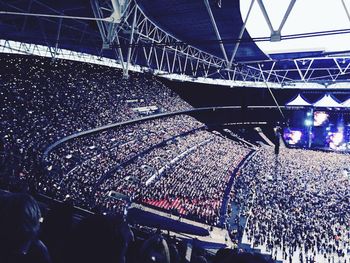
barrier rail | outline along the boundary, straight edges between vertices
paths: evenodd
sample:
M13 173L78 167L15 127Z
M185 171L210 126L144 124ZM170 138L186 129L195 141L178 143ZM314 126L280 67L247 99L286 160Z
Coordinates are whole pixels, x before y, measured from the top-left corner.
M88 135L99 132L118 127L145 121L150 120L167 117L184 114L188 114L198 112L211 110L212 111L230 109L241 109L241 106L221 106L217 107L203 107L186 110L183 110L165 113L156 114L149 116L130 120L106 125L80 132L75 133L60 139L47 147L43 154L42 160L45 161L52 150L62 144L75 138L76 138ZM248 106L248 109L278 109L278 106ZM245 124L249 124L247 121Z

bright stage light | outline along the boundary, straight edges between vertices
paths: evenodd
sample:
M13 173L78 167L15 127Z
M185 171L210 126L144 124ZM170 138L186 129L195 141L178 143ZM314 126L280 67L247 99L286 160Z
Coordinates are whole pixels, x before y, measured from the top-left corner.
M341 132L334 132L336 133L332 133L329 137L330 142L329 144L330 148L334 149L338 148L343 141L344 137L343 133Z
M325 123L328 119L329 118L329 114L323 111L315 111L314 114L314 126L320 126Z
M300 141L302 137L302 132L297 130L288 130L290 131L286 132L285 136L284 136L288 144L293 145L298 144Z
M343 141L343 134L341 133L334 133L333 136L333 144L334 142L337 146L338 145Z
M312 120L308 119L306 119L304 123L305 123L305 126L312 126Z

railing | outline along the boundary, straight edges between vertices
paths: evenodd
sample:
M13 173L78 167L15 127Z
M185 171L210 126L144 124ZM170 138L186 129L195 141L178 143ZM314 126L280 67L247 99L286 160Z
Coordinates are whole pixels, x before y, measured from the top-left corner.
M212 111L230 109L241 109L241 106L220 106L218 107L203 107L185 110L176 111L172 112L156 114L149 116L116 123L106 125L92 129L80 132L75 133L60 139L54 143L48 146L44 152L42 160L45 161L51 151L60 145L66 142L76 138L81 137L110 129L111 129L132 124L139 122L143 122L149 120L167 117L184 114L188 114L205 111ZM249 106L248 109L278 109L278 106Z
M240 162L234 169L231 174L231 176L225 190L221 208L220 213L220 221L219 225L222 227L224 226L226 214L227 214L229 197L231 190L233 186L234 181L236 177L237 172L241 170L246 163L250 160L255 152L254 150L251 150Z

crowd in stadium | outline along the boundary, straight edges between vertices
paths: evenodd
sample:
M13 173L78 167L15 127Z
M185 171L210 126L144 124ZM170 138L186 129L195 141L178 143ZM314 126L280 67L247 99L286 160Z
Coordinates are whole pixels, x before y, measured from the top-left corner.
M350 178L348 173L350 169L349 155L313 151L281 149L279 156L274 156L271 149L261 149L247 165L237 179L235 187L235 199L241 206L241 213L248 215L248 222L245 229L248 241L257 246L264 245L276 256L280 252L283 258L290 262L312 260L318 262L320 255L326 262L348 262L350 253L350 234L349 223L350 217L349 196Z
M159 112L175 111L191 107L153 77L135 73L127 80L123 79L120 70L82 63L33 57L4 55L0 58L4 63L4 67L0 70L2 89L1 94L4 99L0 117L2 150L7 154L6 166L13 166L4 173L19 175L20 181L28 181L37 191L61 200L72 199L76 205L90 209L111 209L119 200L105 200L108 190L117 190L134 198L134 200L212 224L217 224L224 190L230 174L246 153L246 149L222 139L222 148L219 152L214 148L219 139L207 132L195 133L196 129L202 128L203 124L188 116L183 115L151 120L119 127L72 140L55 149L45 160L45 174L37 173L40 157L47 146L61 138L74 133L108 124L137 118L142 115L134 109L150 106L156 106ZM200 185L210 184L204 194L196 193L193 187L180 192L183 182L177 180L179 175L188 176L190 170ZM140 192L136 186L145 183L154 172L166 166L165 177L156 178L155 183L160 179L161 185L156 185L157 189L152 196L153 183ZM183 158L169 166L171 160L195 145L199 148L187 153L189 159ZM148 164L138 176L135 159L138 163L143 162ZM206 163L205 157L211 154L219 155ZM174 188L169 195L162 195L165 188ZM212 139L216 142L205 145L196 145ZM213 186L220 181L220 188L213 192ZM220 170L214 169L215 164L223 162ZM119 212L124 205L122 201L116 208ZM212 172L223 180L213 179ZM104 187L111 179L114 183L108 187ZM182 172L176 177L175 172L176 168ZM194 132L184 139L180 138L190 132ZM125 188L120 186L136 184ZM191 162L194 166L186 169ZM131 174L133 178L125 182Z
M108 198L107 193L112 190L122 194L128 195L134 199L138 196L139 198L141 191L141 187L146 187L147 181L157 180L159 179L158 177L165 173L165 170L176 157L183 153L188 152L191 148L195 147L211 138L211 134L202 130L198 130L188 134L185 136L177 137L170 141L155 148L129 163L125 167L121 167L108 176L104 182L99 186L99 190L96 194L97 200L109 213L114 213L115 210L120 210L115 199Z
M144 156L146 152L151 151L152 147L160 147L169 140L172 140L183 134L202 127L203 125L191 117L185 116L174 116L163 119L148 121L113 130L106 131L99 134L76 139L69 143L65 144L51 155L48 160L53 162L49 166L48 176L37 180L38 189L49 195L62 200L68 195L76 201L76 205L84 206L90 209L95 208L95 202L94 191L101 181L120 166L139 156L139 159L144 160ZM131 175L134 171L130 169L128 172ZM158 152L162 153L160 149Z
M300 262L317 261L320 255L329 262L337 260L342 263L350 257L350 195L350 160L349 155L300 150L281 149L279 154L275 155L270 148L260 146L254 155L238 174L230 195L233 172L250 153L252 149L238 142L247 135L245 129L234 135L237 140L233 141L207 129L204 124L187 115L178 115L128 124L70 140L56 148L45 159L45 164L38 164L46 147L61 138L74 133L117 122L135 119L144 115L186 109L191 107L153 77L143 74L133 73L130 79L122 79L121 71L100 66L59 60L53 61L41 58L2 55L0 61L4 66L0 68L1 101L0 122L0 175L18 177L20 182L28 182L33 189L54 198L107 216L103 217L97 216L89 217L73 227L68 221L56 222L57 226L44 226L42 236L48 248L38 238L38 226L26 233L22 240L12 239L13 233L11 218L17 215L19 220L26 216L23 211L15 210L17 204L23 210L29 202L38 217L40 213L33 198L21 195L0 196L0 229L4 235L0 235L0 256L8 257L8 262L20 262L28 254L34 257L42 252L39 262L51 262L49 254L53 255L53 262L90 262L98 254L106 252L106 262L115 257L125 262L137 262L135 255L140 255L151 262L157 262L157 254L165 262L182 262L176 243L165 239L158 233L144 238L129 251L125 238L133 239L133 232L123 224L112 226L109 216L121 215L129 201L113 197L110 193L114 192L143 205L215 226L222 224L227 209L223 206L225 198L234 199L240 208L240 216L248 218L243 237L254 246L264 246L277 258L278 253L285 261L294 262L297 257ZM92 225L108 236L108 226L117 230L117 235L106 237L120 249L112 252L88 239L85 235ZM226 258L238 256L236 252L224 251L211 260L206 256L193 257L193 262L225 262ZM82 243L74 251L62 252L67 244L61 240L70 240ZM56 243L56 236L63 234L55 230L65 226L66 236ZM20 243L31 235L35 236L35 242ZM21 249L20 254L6 254L12 249ZM2 208L15 214L6 214ZM97 247L96 252L85 253Z
M196 218L208 224L215 225L219 224L220 211L223 199L228 183L233 171L250 151L248 149L227 139L216 136L204 146L198 148L186 158L177 163L166 171L166 175L149 188L143 188L141 192L141 198L144 202L168 209L174 209L183 215L187 215L192 218Z
M214 134L202 131L190 135L185 138L179 140L174 144L169 144L163 148L153 151L148 155L137 160L133 163L118 171L101 185L102 193L98 193L102 198L111 190L131 196L137 201L167 211L174 212L175 214L213 225L219 225L220 210L227 185L234 169L249 152L249 150L243 146ZM113 200L109 200L109 202L105 202L108 206L108 208L115 207ZM147 185L147 181L151 175L155 176L154 181ZM151 167L149 165L153 163L156 164Z
M134 201L172 212L199 221L213 225L219 224L220 211L227 184L234 169L249 152L247 148L213 133L200 129L202 125L191 117L185 116L176 116L161 120L154 120L145 122L142 129L138 124L134 129L129 128L130 134L121 133L121 137L117 136L120 131L110 131L102 134L108 141L93 134L89 140L85 138L80 139L88 144L84 145L78 142L68 143L51 156L56 160L48 172L48 176L40 178L35 178L38 190L59 200L72 199L75 205L92 210L114 214L122 212L127 203L111 198L108 194L111 190L129 197ZM56 170L56 166L63 166L61 160L65 163L74 157L77 166L69 165L70 169ZM95 154L86 159L85 151L92 151L90 146L94 145ZM118 137L119 144L112 147L111 140ZM131 141L132 145L124 146ZM65 159L70 154L70 159Z
M95 65L62 60L52 60L45 58L27 56L1 55L0 62L3 66L0 69L1 100L0 123L0 149L17 159L25 159L20 162L26 167L19 167L17 172L27 173L33 162L32 158L39 155L50 144L65 136L81 131L112 123L136 118L142 115L136 109L142 107L155 106L158 112L173 111L190 108L190 106L160 82L153 77L145 74L134 73L128 80L123 79L121 70Z
M188 116L184 115L178 115L169 117L139 122L121 126L103 131L76 138L66 142L52 151L46 160L51 164L53 169L60 168L60 173L66 173L79 164L92 158L99 158L99 154L104 152L109 153L116 152L117 157L113 157L114 161L110 160L115 163L126 161L134 156L150 147L178 136L190 131L203 127L203 124Z

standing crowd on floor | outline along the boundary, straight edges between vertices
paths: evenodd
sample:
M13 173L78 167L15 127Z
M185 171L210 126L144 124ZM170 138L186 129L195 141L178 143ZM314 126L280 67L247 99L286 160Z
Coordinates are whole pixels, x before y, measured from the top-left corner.
M350 158L348 154L291 149L281 149L279 155L274 155L270 148L262 148L244 168L236 181L234 192L236 202L241 205L241 211L248 219L245 229L248 240L256 246L264 245L277 256L278 251L282 251L283 258L291 262L295 254L304 263L306 258L315 260L316 256L322 255L325 262L333 262L337 257L342 262L349 262L350 250L350 179L349 175L350 167Z

